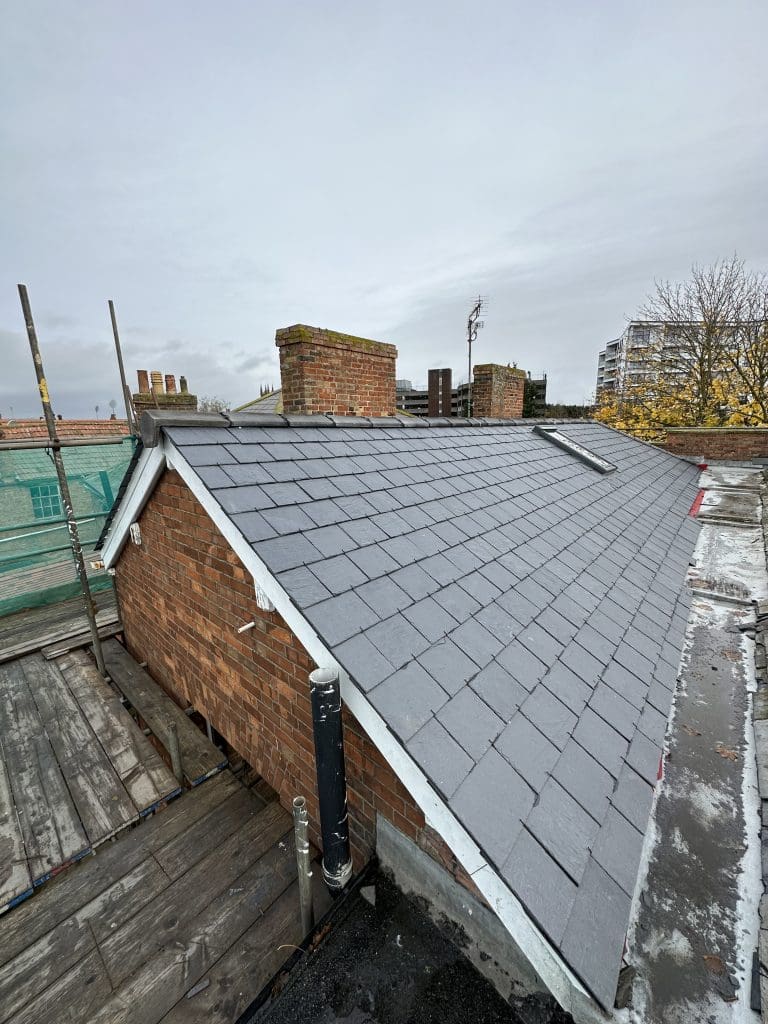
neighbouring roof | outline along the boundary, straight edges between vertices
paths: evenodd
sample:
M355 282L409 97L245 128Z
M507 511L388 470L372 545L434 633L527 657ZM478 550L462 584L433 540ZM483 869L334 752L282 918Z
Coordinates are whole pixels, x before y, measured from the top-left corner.
M69 478L93 478L98 481L100 473L106 471L109 475L111 486L115 489L119 486L136 443L132 436L126 435L121 443L75 447L62 447L61 452L65 470ZM56 480L56 470L48 448L29 448L0 451L0 485L9 486L42 480Z
M282 390L278 389L261 396L255 400L239 407L234 411L239 413L242 412L258 414L271 414L283 412L282 395Z
M699 529L688 513L697 490L697 469L685 461L593 422L559 423L558 432L610 465L604 473L535 431L534 421L381 421L243 416L211 427L155 422L245 539L420 769L549 942L605 1008L612 1004L682 647L689 599L682 586Z

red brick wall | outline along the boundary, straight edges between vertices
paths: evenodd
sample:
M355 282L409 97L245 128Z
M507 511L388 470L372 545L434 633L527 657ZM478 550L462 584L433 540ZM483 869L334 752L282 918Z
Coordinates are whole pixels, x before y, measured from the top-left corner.
M395 363L397 352L396 346L302 325L296 325L276 331L276 343L280 353L283 412L288 413L330 413L336 415L358 415L375 416L394 415L396 411L395 390Z
M61 438L88 438L108 436L116 434L128 435L127 421L118 419L88 420L65 420L56 420L57 435ZM46 439L48 434L44 419L10 420L0 418L0 436L6 440Z
M472 410L474 416L511 419L521 418L523 413L525 378L524 372L516 368L494 364L484 364L473 367Z
M169 471L165 473L140 518L142 545L127 543L117 566L116 584L129 650L140 661L146 661L150 674L185 707L191 703L278 792L283 806L289 811L294 795L307 796L311 821L316 825L318 814L308 675L316 666L278 614L263 612L257 608L251 577L178 475ZM382 812L395 827L431 852L460 878L455 860L436 834L425 828L423 815L355 718L345 708L344 727L351 837L356 870L363 865L374 848L376 812ZM253 630L237 635L236 628L253 619L257 624ZM312 838L320 845L316 827Z
M703 456L705 460L727 460L746 461L755 458L768 458L768 428L748 428L714 428L708 429L682 428L668 430L665 442L660 446L675 454L698 457Z

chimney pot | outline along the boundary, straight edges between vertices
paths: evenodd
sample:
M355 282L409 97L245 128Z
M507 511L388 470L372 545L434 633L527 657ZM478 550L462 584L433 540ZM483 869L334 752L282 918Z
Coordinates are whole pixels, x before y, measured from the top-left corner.
M180 376L179 382L180 386L180 390L182 394L188 394L188 387L187 380L185 376Z
M159 395L163 394L163 381L162 372L154 370L150 372L151 384L152 394Z
M166 374L165 377L165 388L166 394L176 394L176 383L174 375Z
M137 372L139 393L144 394L150 394L149 376L147 370L138 370Z

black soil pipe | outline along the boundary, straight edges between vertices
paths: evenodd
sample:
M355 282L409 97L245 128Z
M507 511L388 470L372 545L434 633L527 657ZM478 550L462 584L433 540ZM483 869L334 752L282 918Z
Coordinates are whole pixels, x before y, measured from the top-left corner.
M350 880L352 873L347 810L346 781L339 678L336 671L329 669L317 669L310 674L310 682L321 834L323 851L322 866L325 881L331 892L339 892Z

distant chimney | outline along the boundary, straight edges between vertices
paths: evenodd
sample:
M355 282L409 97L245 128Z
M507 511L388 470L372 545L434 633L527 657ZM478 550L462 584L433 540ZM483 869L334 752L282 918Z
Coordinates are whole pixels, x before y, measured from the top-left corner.
M389 416L396 414L395 387L395 362L398 352L394 345L351 336L328 330L302 325L296 325L276 331L276 342L280 355L283 409L285 413L329 413L334 415Z
M522 418L523 410L525 379L525 371L514 367L491 364L474 366L474 378L472 388L472 416L479 417L513 419Z
M138 393L133 395L133 402L138 418L146 409L172 410L181 412L197 410L197 397L188 393L185 377L180 378L181 394L177 393L175 375L164 374L160 371L153 370L149 375L146 370L138 370Z
M428 374L428 417L450 417L452 413L452 371L449 367L441 369L429 369Z

